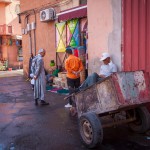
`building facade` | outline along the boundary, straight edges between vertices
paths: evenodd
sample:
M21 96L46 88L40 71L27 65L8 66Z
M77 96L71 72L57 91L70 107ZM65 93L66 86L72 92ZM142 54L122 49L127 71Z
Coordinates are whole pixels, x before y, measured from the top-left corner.
M89 63L88 67L89 73L96 71L97 73L99 70L99 58L102 52L106 51L110 53L114 62L117 66L120 71L131 71L142 70L150 74L150 60L149 62L150 54L150 14L150 0L88 0L87 6L88 10L88 54L89 58L88 63ZM150 104L149 107L149 112L150 110Z
M16 0L0 0L0 39L0 56L1 64L7 61L7 67L9 68L18 69L22 68L22 61L23 57L22 50L22 43L21 30L21 26L18 21L18 17L17 15L20 11L20 1Z
M83 16L73 17L67 19L69 13L64 11L68 10L75 7L75 8L79 9L80 1L78 0L48 0L50 1L44 0L43 1L37 0L32 0L29 5L28 1L24 0L20 0L21 6L21 12L19 16L20 18L22 29L22 36L23 40L22 45L23 46L24 72L25 76L29 75L28 74L28 67L30 54L36 55L38 51L40 48L44 48L46 51L46 56L44 57L45 65L45 69L48 70L50 66L50 60L54 60L57 65L64 65L65 55L64 51L66 46L70 45L71 46L80 46L81 41L79 41L76 37L80 37L79 36L79 32L81 27L80 23L81 24L85 23L85 19L87 14L87 10L86 12ZM46 16L45 15L49 9L54 13L52 18L48 21ZM83 20L81 21L78 19L82 18ZM75 19L72 21L70 20Z
M101 53L105 52L109 52L111 54L113 62L117 65L119 71L122 68L121 63L121 45L122 25L122 13L121 9L122 5L122 0L92 0L94 1L88 0L87 6L88 10L88 59L89 57L88 63L88 67L89 73L95 72L99 72L99 65L100 67L101 63L99 60L101 56Z
M44 59L46 69L49 68L50 60L55 60L59 65L59 63L63 64L65 58L64 55L64 48L69 45L75 47L82 46L86 47L86 61L86 65L89 74L93 72L99 72L99 68L102 63L98 60L103 52L109 52L112 56L112 60L117 66L119 71L127 71L144 70L150 73L149 63L148 59L150 56L150 46L148 41L150 40L149 34L150 30L150 18L148 17L150 13L150 5L149 0L62 0L44 0L42 1L38 0L34 0L29 4L27 0L21 0L21 11L20 15L23 32L23 41L24 63L24 73L27 74L28 70L28 66L29 56L31 52L35 55L39 48L44 48L47 50L47 54ZM44 11L49 8L53 8L55 11L55 18L50 21L41 21L41 11ZM29 28L29 31L24 30Z
M99 0L88 0L88 31L89 39L88 43L89 65L89 71L92 72L97 70L99 64L96 56L100 56L101 52L108 51L112 56L113 60L117 65L120 71L130 71L143 70L150 73L150 63L149 59L150 55L150 38L149 34L150 30L150 1L148 0Z

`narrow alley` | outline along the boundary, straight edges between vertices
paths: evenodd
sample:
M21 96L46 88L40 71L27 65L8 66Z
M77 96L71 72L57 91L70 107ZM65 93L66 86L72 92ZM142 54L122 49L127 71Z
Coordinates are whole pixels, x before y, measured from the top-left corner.
M63 107L67 102L63 100L65 96L47 91L46 101L47 101L51 104L48 106L34 106L33 93L30 83L24 79L21 73L15 72L14 71L14 75L5 73L0 72L0 109L0 150L8 150L12 148L12 147L16 150L79 150L84 150L87 148L81 143L80 136L78 130L78 122L77 117L73 117L69 115L69 110ZM136 134L128 130L127 126L123 125L116 128L110 128L104 131L104 138L102 146L100 146L96 149L107 150L150 150L150 132L143 135Z

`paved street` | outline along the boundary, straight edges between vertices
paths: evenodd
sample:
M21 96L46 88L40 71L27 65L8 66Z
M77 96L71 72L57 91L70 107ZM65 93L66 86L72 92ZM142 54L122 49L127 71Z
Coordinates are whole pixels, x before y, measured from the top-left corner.
M35 106L33 99L33 92L30 83L24 79L22 75L22 71L15 71L13 72L0 72L0 150L9 150L12 145L14 145L15 150L87 150L81 142L79 133L78 132L78 121L76 117L70 117L68 109L63 108L66 103L63 99L65 96L47 91L46 100L51 104L48 106ZM128 130L127 125L123 125L115 128L109 128L104 130L104 136L103 145L96 149L107 150L150 150L150 133L142 134L136 134Z

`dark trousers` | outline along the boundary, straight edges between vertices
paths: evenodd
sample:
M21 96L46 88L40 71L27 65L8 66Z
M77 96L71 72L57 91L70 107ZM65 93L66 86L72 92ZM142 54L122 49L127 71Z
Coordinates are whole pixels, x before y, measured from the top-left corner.
M78 88L80 85L80 78L75 79L67 78L67 83L69 90L69 94L70 94L74 93L74 89ZM71 98L69 98L69 104L72 105L73 103L73 102Z
M96 73L92 73L92 74L88 76L84 82L83 82L79 88L79 90L83 90L88 87L94 84L100 80L102 80L101 76L100 78L99 75Z

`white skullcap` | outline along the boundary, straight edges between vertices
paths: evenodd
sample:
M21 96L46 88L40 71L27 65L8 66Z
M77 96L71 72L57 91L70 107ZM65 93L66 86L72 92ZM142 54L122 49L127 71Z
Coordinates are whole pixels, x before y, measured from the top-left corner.
M38 53L41 54L39 53L46 51L43 49L39 49Z

